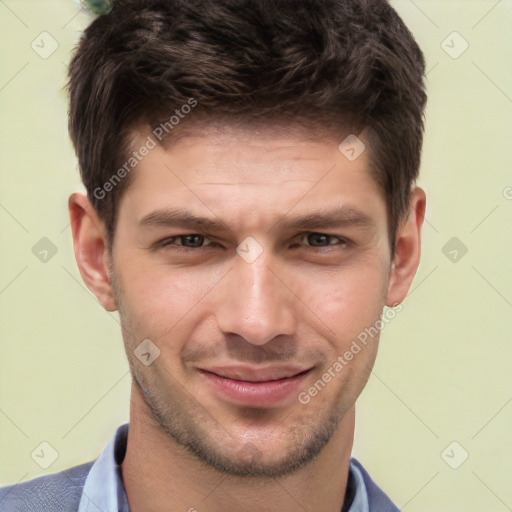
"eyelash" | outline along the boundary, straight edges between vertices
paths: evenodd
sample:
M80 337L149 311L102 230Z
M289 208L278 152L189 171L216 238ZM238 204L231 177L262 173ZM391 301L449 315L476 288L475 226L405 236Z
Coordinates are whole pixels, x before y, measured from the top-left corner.
M183 239L190 236L196 236L203 237L204 240L209 240L209 238L203 235L196 233L187 233L189 234L179 235L167 238L158 243L161 248L174 247L173 250L184 252L192 252L210 247L218 246L219 244L213 242L205 246L195 247L189 247L174 244L173 242L180 238L183 243ZM349 243L346 239L337 236L319 232L304 232L299 235L300 241L309 235L321 235L331 239L337 239L341 242L338 244L329 244L325 246L306 246L309 248L320 252L324 251L333 245L337 245L343 247L347 246Z

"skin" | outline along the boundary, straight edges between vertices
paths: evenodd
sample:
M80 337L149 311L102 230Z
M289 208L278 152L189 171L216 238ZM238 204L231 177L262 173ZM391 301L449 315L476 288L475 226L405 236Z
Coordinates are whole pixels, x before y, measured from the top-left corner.
M357 335L378 321L384 306L394 306L403 301L419 264L421 230L425 209L425 193L418 187L411 192L410 211L397 230L395 255L390 254L385 197L369 172L369 149L352 163L338 151L336 140L317 140L308 132L224 128L195 129L165 147L157 146L139 163L130 186L121 198L112 254L107 250L106 229L85 195L74 193L69 200L76 259L83 279L107 311L119 310L127 356L133 376L127 453L121 469L131 511L303 511L340 512L343 503L354 431L355 403L367 381L377 355L378 335L345 366L308 404L300 403L295 392L275 404L246 407L220 396L199 371L216 365L245 365L257 370L273 364L291 364L310 369L298 391L308 390L346 352ZM206 233L185 227L141 223L152 212L171 208L183 210L221 222L223 229ZM290 228L286 223L306 213L325 213L334 208L344 221L338 227L319 224ZM150 339L161 352L152 364L145 367L133 353L143 339ZM263 252L249 264L235 251L247 237L252 237ZM133 148L142 146L148 134L142 126L136 133ZM354 212L364 218L356 223Z

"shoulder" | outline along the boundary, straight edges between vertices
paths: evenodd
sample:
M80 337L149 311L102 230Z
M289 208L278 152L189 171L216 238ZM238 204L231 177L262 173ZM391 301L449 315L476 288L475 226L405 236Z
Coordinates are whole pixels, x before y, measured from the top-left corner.
M400 510L373 480L359 461L352 457L350 461L350 464L358 469L363 479L367 491L369 510L371 512L400 512Z
M94 462L94 461L85 464L73 467L58 473L47 475L25 482L0 488L0 511L5 512L50 512L54 511L69 512L78 510L78 506L82 495L82 491L85 480Z

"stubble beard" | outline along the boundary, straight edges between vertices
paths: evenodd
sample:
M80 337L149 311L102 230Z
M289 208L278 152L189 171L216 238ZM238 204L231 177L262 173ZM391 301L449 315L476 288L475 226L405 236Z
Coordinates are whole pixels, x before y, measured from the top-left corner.
M348 408L338 407L330 414L318 419L318 412L306 414L295 424L286 431L286 438L281 434L278 439L282 442L281 455L271 457L258 447L258 439L249 442L230 433L227 427L221 424L200 404L190 397L183 396L184 401L177 399L173 390L167 390L165 395L160 392L155 393L152 385L133 368L132 373L133 380L143 398L148 414L162 432L179 445L183 447L200 461L218 472L232 476L276 478L292 474L305 467L317 457L336 431ZM280 449L274 448L273 455Z
M111 261L110 266L110 280L118 308L122 326L124 342L133 382L144 401L145 411L158 428L174 442L185 449L202 463L220 473L240 477L275 478L293 474L306 466L316 458L333 436L345 415L352 405L337 401L332 409L319 417L318 411L308 411L304 404L304 414L286 432L287 437L283 443L282 454L271 459L268 454L262 453L257 446L258 440L253 443L242 439L238 440L222 425L198 402L185 391L179 392L169 384L165 390L150 382L151 376L147 379L144 370L139 372L140 365L132 353L138 342L130 328L129 315L125 309L122 291Z

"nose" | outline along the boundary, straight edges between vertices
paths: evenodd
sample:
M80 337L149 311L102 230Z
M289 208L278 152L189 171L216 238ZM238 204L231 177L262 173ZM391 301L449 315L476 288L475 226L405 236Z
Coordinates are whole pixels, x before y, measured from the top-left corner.
M294 332L296 325L296 319L293 308L294 295L278 265L272 263L271 258L266 258L263 254L250 264L239 257L235 258L234 266L223 281L221 288L217 290L215 313L218 325L224 334L238 335L247 342L257 346L265 345L279 335L291 336Z

